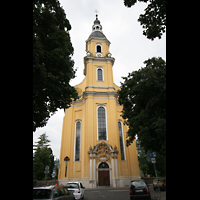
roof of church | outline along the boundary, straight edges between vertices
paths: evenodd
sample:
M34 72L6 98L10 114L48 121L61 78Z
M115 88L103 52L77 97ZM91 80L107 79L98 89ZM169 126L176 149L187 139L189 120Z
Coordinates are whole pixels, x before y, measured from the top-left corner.
M94 31L94 32L90 34L89 38L92 37L99 37L103 38L106 37L102 32L98 31Z

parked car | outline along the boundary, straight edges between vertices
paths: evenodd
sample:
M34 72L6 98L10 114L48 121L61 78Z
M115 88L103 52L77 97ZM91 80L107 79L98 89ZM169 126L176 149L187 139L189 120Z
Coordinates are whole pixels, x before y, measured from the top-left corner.
M151 196L149 188L145 181L141 180L133 180L135 181L131 181L130 188L130 200L135 199L133 200L142 199L151 200Z
M154 179L153 184L154 191L157 189L159 189L158 186L159 185L161 191L162 190L166 190L166 178L162 179Z
M84 191L85 187L83 187L82 183L78 182L68 182L66 185L67 188L71 194L78 193L82 194L81 195L81 198L84 199Z
M69 192L67 188L63 185L59 186L50 186L38 187L34 187L33 190L33 200L39 200L43 199L54 200L72 200L74 199L74 195Z

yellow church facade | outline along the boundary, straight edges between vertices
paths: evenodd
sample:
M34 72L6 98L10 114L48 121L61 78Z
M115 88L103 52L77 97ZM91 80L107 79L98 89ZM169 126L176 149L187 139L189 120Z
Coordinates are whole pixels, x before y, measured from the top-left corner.
M84 58L84 71L85 79L75 87L80 97L77 101L73 101L71 107L65 110L65 114L63 121L61 144L60 153L60 167L58 176L59 184L65 184L70 181L78 181L82 183L85 188L94 188L98 186L106 186L121 187L128 186L131 180L139 178L140 174L135 141L128 147L126 147L126 133L128 129L127 125L123 125L123 118L121 117L122 105L119 105L117 91L121 89L113 82L113 67L115 59L111 55L109 48L110 42L103 33L101 25L97 15L92 28L92 32L86 42L86 55Z

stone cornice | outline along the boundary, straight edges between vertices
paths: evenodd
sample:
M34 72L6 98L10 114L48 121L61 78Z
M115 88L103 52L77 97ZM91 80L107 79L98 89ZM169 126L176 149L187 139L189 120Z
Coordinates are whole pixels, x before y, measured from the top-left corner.
M91 98L97 99L99 98L114 99L118 102L117 99L118 95L117 92L104 92L88 91L84 91L82 94L82 95L81 99L77 100L72 102L72 105L76 105L84 102L86 99Z
M108 43L109 46L111 43L106 37L100 38L102 37L96 37L92 36L85 41L87 46L87 42L91 41L92 39L97 40L103 40L107 43Z
M100 62L105 61L107 61L105 62L109 61L113 64L111 65L114 65L115 59L114 57L99 57L89 56L85 56L84 59L84 63L86 66L86 61L90 60L95 61L102 61Z

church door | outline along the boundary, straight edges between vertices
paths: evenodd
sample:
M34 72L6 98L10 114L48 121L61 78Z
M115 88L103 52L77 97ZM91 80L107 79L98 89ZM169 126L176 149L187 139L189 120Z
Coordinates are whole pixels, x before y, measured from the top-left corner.
M109 168L108 164L103 162L103 163L100 164L98 168L99 169L98 174L98 180L99 186L110 186L110 179L109 172Z

